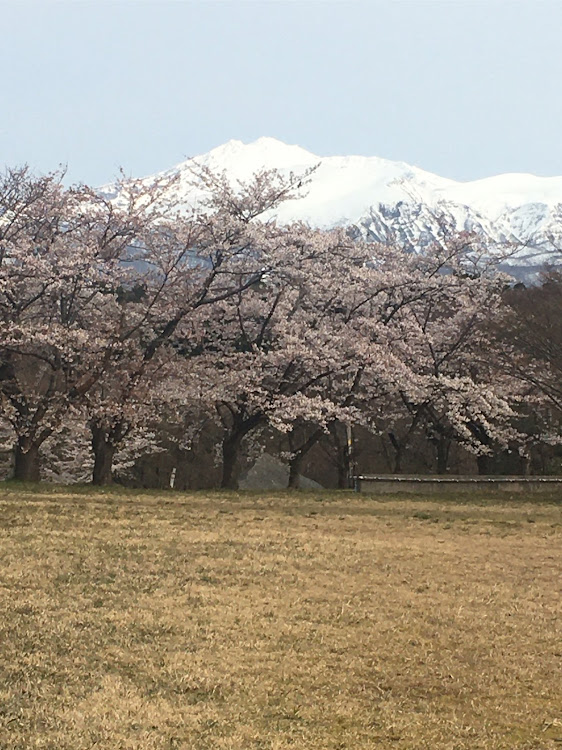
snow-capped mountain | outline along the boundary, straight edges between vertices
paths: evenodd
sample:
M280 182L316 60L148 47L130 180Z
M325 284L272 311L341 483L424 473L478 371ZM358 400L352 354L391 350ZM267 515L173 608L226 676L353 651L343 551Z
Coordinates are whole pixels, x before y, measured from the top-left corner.
M233 180L247 180L258 170L275 168L286 174L290 172L298 174L316 166L302 198L284 203L274 213L281 223L300 219L318 228L352 224L363 236L384 242L392 232L403 244L419 249L440 236L440 217L444 217L458 229L475 230L483 234L492 251L513 253L505 264L514 275L530 276L546 263L562 262L562 177L543 178L527 174L506 174L470 182L459 182L438 176L413 166L376 157L354 156L317 156L298 146L287 145L276 139L264 137L249 144L234 140L178 165L165 173L178 175L178 197L187 205L196 205L202 195L194 185L193 167L205 166L216 172L225 172Z

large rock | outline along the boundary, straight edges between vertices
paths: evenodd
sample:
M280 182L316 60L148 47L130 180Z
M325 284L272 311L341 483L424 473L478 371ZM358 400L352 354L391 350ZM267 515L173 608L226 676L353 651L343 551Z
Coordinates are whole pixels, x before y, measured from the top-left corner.
M289 467L278 458L267 453L263 453L257 460L253 466L240 478L239 485L239 489L283 489L287 488L289 476ZM306 477L299 476L299 486L303 489L322 489L322 485Z

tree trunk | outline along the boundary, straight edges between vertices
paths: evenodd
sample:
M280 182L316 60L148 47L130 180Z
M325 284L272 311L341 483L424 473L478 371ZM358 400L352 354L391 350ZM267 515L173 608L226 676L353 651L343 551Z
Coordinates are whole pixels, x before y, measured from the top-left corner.
M350 489L352 485L350 484L351 480L351 456L347 445L341 448L338 452L337 470L338 472L338 489Z
M307 437L293 453L293 457L289 463L289 471L288 488L293 489L298 489L300 485L300 477L304 460L310 451L318 442L323 434L322 428L317 428ZM294 432L290 437L290 441L295 437ZM294 438L292 442L294 443Z
M480 444L487 447L491 445L492 441L483 427L477 423L470 423L469 428ZM479 475L486 475L491 473L492 465L492 457L488 454L478 454L476 459L478 472Z
M485 475L490 474L490 456L483 454L477 455L477 462L478 474L482 476Z
M113 461L116 449L112 442L110 442L107 431L95 424L91 425L92 437L92 446L94 454L94 465L92 483L97 486L104 486L112 483L112 471Z
M446 473L448 468L450 442L445 436L439 436L435 441L437 464L437 473L441 475Z
M245 418L238 414L233 416L233 422L224 439L222 445L222 456L223 460L222 471L222 477L220 487L223 489L238 489L238 484L240 469L238 461L242 439L264 421L263 415L258 413Z
M238 430L233 433L224 439L222 447L222 468L221 489L238 489L238 457L240 445L243 436Z
M352 472L352 466L353 456L351 455L352 447L347 425L334 421L329 426L329 432L334 449L335 457L335 464L337 472L337 483L338 489L350 489L350 480ZM344 435L340 437L339 428L340 424L344 430Z
M29 444L27 441L21 440L16 444L15 451L15 458L14 479L21 481L39 482L40 478L39 446L35 444Z
M388 435L389 439L394 451L393 472L395 474L401 473L402 469L402 459L404 448L404 446L401 440L397 438L395 434L389 431Z
M297 452L289 462L289 468L288 489L298 489L300 485L300 477L303 463L306 453Z

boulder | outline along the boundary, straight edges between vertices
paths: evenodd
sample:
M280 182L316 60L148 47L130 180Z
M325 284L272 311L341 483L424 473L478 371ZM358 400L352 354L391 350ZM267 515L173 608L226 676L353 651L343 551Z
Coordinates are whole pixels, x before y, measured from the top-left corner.
M288 484L289 472L289 467L278 458L268 453L263 453L257 460L253 466L240 478L239 485L239 489L286 489ZM301 489L322 489L322 485L304 476L299 476L299 485Z

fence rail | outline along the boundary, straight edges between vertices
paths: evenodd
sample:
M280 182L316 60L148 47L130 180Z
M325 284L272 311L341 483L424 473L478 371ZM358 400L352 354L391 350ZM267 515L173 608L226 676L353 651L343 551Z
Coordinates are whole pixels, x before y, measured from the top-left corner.
M489 490L517 492L555 491L559 489L562 500L562 477L558 476L450 476L434 475L417 476L411 475L358 475L352 477L353 487L357 492L366 493L377 493L384 494L400 492L427 493L453 489L474 491Z

